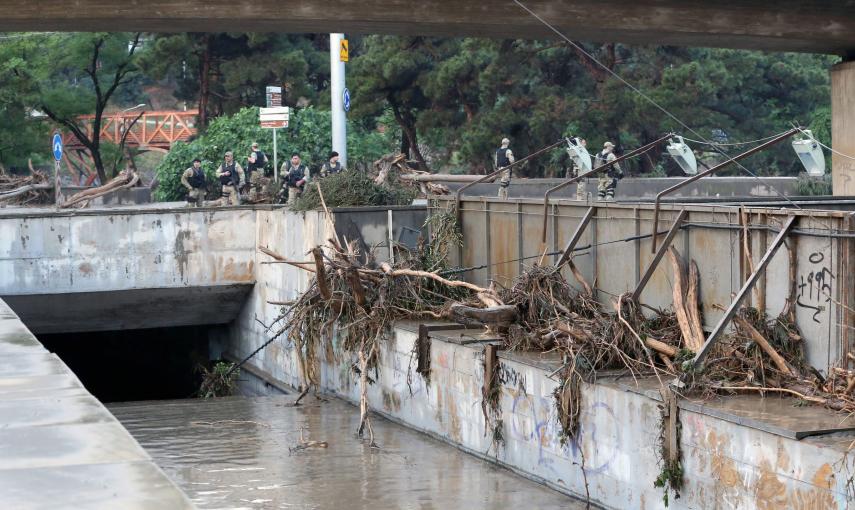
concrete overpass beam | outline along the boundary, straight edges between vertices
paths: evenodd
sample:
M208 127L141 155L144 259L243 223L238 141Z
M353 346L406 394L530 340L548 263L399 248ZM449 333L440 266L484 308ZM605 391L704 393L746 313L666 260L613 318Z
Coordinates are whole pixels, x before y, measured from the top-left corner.
M839 63L831 68L832 121L832 147L841 153L855 156L855 60ZM833 194L837 196L848 196L855 195L855 160L834 153L832 157L832 170Z

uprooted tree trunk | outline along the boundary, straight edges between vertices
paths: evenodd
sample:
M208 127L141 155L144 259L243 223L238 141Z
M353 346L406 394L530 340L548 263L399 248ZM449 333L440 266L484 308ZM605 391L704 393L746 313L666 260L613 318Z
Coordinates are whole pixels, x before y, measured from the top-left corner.
M696 353L703 345L705 340L698 307L699 293L699 272L695 262L691 261L687 276L685 263L679 253L674 247L670 247L667 252L672 266L674 275L673 290L674 310L686 347Z
M114 178L104 185L82 191L70 197L67 201L60 205L61 208L80 207L85 207L92 200L121 190L130 188L136 185L139 181L139 176L135 172L128 170L123 170Z

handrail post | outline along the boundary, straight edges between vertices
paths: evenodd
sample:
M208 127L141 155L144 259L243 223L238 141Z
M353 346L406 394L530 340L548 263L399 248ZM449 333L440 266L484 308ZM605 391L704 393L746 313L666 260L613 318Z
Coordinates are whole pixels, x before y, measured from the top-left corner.
M641 294L654 273L676 234L680 229L688 213L686 209L681 209L677 217L673 223L664 240L651 262L646 269L644 274L639 281L632 295L633 301L638 302ZM653 227L658 231L658 226Z
M554 271L558 271L570 259L575 247L578 243L588 224L596 212L596 207L590 206L580 221L570 240L565 247L561 257L555 265Z
M704 360L723 333L727 325L736 313L744 298L748 295L761 274L766 268L776 252L784 242L794 225L797 217L792 214L787 220L778 235L769 247L754 271L745 282L730 305L692 361L693 366L697 367Z

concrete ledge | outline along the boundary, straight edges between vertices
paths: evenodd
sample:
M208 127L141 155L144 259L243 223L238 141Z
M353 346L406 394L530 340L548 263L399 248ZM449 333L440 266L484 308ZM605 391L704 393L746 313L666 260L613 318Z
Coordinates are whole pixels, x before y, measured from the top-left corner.
M193 505L156 465L142 448L104 406L90 395L64 363L46 350L24 326L4 302L0 300L0 449L3 453L3 461L0 465L0 490L4 508L35 509L64 507L80 509L110 508L163 509L191 509Z
M91 292L76 292L45 294L12 295L3 297L33 332L39 334L80 332L85 331L107 331L229 323L237 316L254 283L186 287L152 288Z

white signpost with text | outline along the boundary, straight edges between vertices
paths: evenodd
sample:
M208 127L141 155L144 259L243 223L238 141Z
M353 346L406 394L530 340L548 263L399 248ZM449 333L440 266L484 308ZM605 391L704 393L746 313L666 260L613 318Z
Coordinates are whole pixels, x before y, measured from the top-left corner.
M281 107L281 87L267 87L267 94L268 104L275 103L279 103L274 106L270 106L266 108L260 108L259 113L259 119L261 128L273 129L273 154L274 176L275 181L278 182L277 138L277 129L282 128L287 128L289 123L290 111L289 107ZM270 89L279 89L274 92Z

